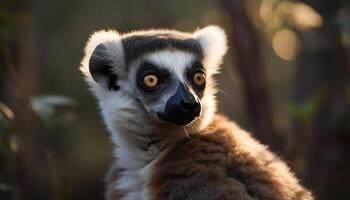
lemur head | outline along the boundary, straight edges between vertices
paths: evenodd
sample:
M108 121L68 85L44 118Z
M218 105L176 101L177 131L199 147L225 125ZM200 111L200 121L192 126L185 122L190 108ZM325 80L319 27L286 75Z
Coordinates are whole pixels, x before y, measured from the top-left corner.
M216 109L215 100L215 84L212 76L216 73L226 51L226 37L224 32L221 28L214 26L209 26L191 33L186 33L169 30L156 30L138 31L125 34L120 34L114 31L100 31L93 34L86 45L85 56L82 62L81 68L94 93L99 100L102 113L107 113L117 118L125 112L130 112L124 117L137 118L148 118L151 122L171 124L175 126L185 126L190 124L202 127L209 123Z

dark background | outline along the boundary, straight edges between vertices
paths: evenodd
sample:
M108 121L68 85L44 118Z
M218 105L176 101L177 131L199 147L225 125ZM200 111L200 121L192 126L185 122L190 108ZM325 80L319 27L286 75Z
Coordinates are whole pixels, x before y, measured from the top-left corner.
M130 0L126 1L110 0L101 1L55 0L0 0L0 199L103 199L104 176L112 159L110 143L97 109L96 102L88 90L78 69L85 43L92 31L110 28L122 32L138 29L157 28L172 28L184 31L190 31L212 24L220 25L226 30L230 48L218 77L219 89L219 110L246 129L286 160L305 186L312 190L318 199L350 199L348 184L350 177L350 106L349 62L350 54L350 3L346 0L305 0L301 1L283 0L214 0L172 1L156 0L142 1Z

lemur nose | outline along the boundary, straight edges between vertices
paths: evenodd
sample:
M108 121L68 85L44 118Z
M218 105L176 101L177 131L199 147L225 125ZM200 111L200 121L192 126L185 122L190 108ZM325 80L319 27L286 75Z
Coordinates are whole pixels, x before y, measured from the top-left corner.
M191 112L198 111L200 109L200 105L199 102L194 99L191 99L187 100L181 99L180 101L180 105L183 110L186 111L193 111Z

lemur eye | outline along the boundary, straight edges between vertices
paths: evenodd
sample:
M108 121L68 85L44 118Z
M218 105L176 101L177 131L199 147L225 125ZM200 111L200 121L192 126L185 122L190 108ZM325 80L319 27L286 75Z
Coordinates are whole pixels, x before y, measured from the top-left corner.
M193 75L192 80L193 78L193 83L197 85L198 86L204 86L206 82L206 77L204 73L202 72L197 72Z
M189 69L188 67L187 75L188 79L192 85L195 90L196 88L196 91L201 92L204 90L206 83L206 74L203 65L199 62L194 62L192 66Z
M146 75L143 79L143 83L145 87L146 86L148 88L154 88L158 83L158 77L156 75L152 74L150 74Z

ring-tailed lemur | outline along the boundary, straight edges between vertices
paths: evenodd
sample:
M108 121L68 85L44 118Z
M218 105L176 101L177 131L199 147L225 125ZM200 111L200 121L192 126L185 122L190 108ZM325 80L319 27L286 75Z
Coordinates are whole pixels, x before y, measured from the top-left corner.
M264 146L252 138L249 133L239 128L236 124L217 114L215 96L216 91L213 76L217 71L227 50L225 33L220 27L209 26L191 33L186 33L170 30L155 30L137 31L125 34L120 34L114 31L100 31L93 34L86 45L85 54L81 64L81 69L92 91L97 98L102 115L114 145L115 162L107 176L106 199L143 200L183 199L198 200L211 199L264 200L306 200L313 199L311 194L299 184L297 179L284 162L279 159Z

